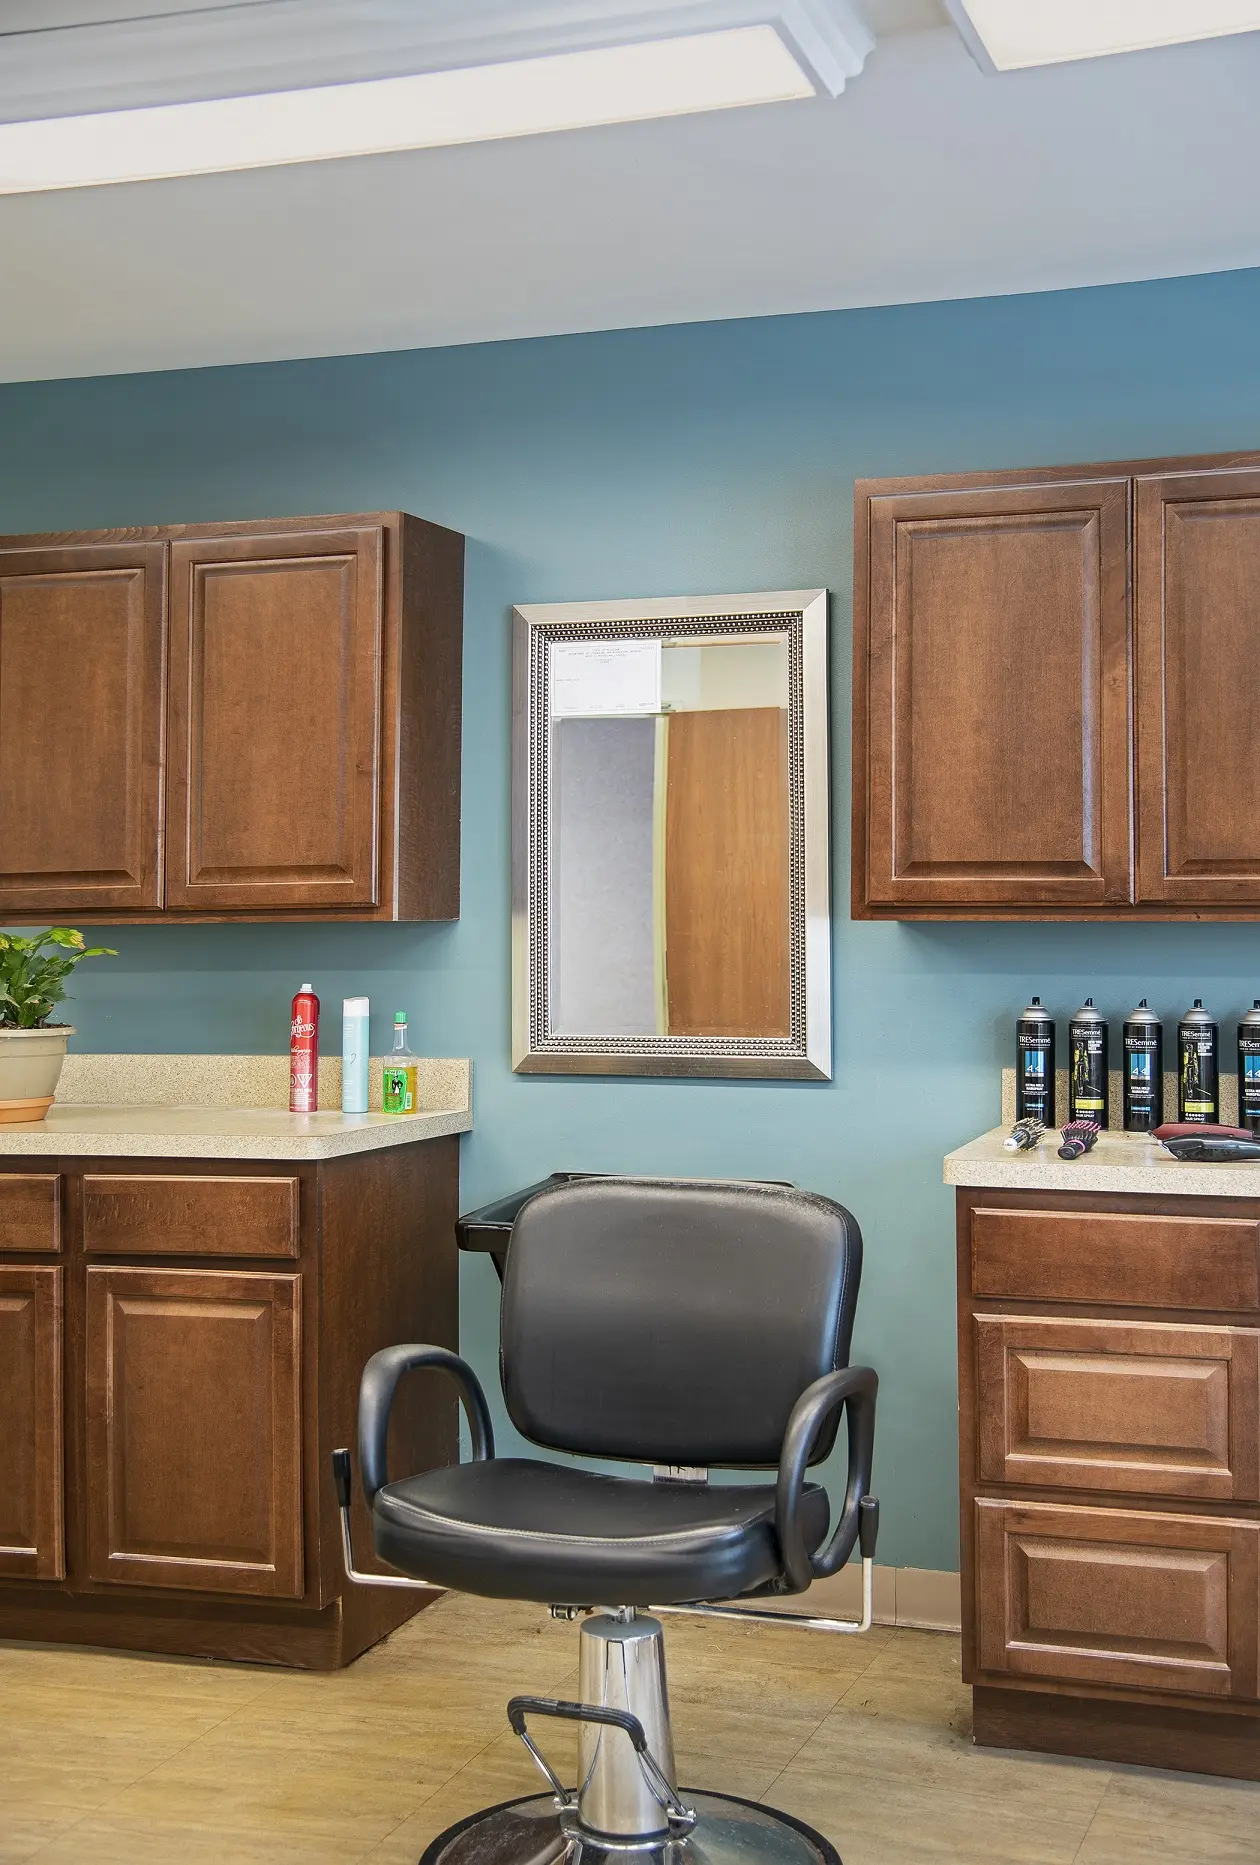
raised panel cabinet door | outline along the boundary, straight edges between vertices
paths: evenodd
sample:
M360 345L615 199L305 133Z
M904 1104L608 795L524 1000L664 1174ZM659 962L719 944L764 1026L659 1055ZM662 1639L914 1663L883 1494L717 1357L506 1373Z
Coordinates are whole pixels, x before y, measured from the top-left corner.
M964 489L858 493L859 546L855 612L854 810L854 913L898 907L960 912L967 909L1098 908L1127 904L1131 898L1130 637L1128 586L1128 479Z
M0 1265L0 1442L3 1446L3 1478L0 1482L0 1577L64 1578L62 1395L62 1271L57 1267Z
M172 545L167 907L192 911L374 906L380 898L379 850L380 702L384 532L380 525L352 529L179 540Z
M301 1482L300 1275L90 1267L87 1271L87 1409L89 1573L97 1581L293 1598L304 1591Z
M1252 1700L1257 1697L1257 1610L1260 1587L1260 1525L1226 1517L1012 1503L981 1498L975 1502L975 1605L978 1667L983 1673Z
M1138 899L1142 902L1260 909L1260 764L1255 755L1260 726L1260 473L1255 468L1138 479L1136 510L1137 600Z
M162 542L0 549L0 912L60 916L82 911L157 909L161 903L161 839L166 550Z
M975 1316L977 1463L979 1481L1237 1502L1260 1501L1260 1334L1251 1329L1178 1326L1166 1323L1058 1319L987 1314Z

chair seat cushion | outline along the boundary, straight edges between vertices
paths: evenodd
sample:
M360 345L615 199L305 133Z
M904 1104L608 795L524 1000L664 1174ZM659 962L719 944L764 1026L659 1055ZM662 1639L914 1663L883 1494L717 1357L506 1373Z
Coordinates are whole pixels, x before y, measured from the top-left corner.
M404 1572L446 1587L484 1595L570 1605L662 1605L737 1598L772 1581L781 1571L775 1527L775 1491L771 1485L701 1487L610 1476L538 1460L504 1458L451 1466L389 1484L377 1493L372 1516L377 1554ZM821 1545L830 1522L826 1491L808 1484L800 1508L810 1551Z

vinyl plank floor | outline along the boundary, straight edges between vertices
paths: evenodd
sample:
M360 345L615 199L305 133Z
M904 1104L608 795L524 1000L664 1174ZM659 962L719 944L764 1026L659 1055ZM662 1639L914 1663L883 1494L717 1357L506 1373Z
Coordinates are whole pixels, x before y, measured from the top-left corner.
M542 1786L528 1758L505 1728L504 1703L513 1693L576 1694L577 1630L530 1606L449 1595L342 1673L322 1675L24 1646L0 1647L0 1865L271 1865L413 1865L435 1834L478 1808ZM884 1628L853 1638L706 1621L669 1620L667 1636L679 1775L687 1784L766 1800L820 1827L850 1865L1173 1865L1253 1865L1260 1859L1260 1786L975 1748L955 1637ZM573 1730L539 1731L566 1776L576 1764Z

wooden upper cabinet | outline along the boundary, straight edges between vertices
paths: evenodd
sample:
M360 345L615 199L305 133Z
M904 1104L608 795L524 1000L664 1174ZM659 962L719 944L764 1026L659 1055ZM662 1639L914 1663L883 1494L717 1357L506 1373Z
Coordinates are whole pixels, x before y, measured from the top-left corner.
M0 548L0 916L152 911L160 905L165 544L157 541Z
M1260 468L1157 475L1137 480L1137 630L1139 810L1138 865L1140 902L1223 907L1260 908L1260 767L1254 754L1260 738Z
M382 644L384 547L379 524L340 531L179 540L172 547L168 908L179 909L336 906L373 907L379 899L380 668Z
M114 532L0 540L0 917L119 920L165 912L178 918L454 919L459 912L459 859L463 537L400 512L159 528L133 542Z
M967 490L950 481L858 482L854 734L854 915L910 916L1025 908L1092 909L1129 902L1131 822L1129 751L1130 643L1127 566L1129 481L1113 479L993 483Z

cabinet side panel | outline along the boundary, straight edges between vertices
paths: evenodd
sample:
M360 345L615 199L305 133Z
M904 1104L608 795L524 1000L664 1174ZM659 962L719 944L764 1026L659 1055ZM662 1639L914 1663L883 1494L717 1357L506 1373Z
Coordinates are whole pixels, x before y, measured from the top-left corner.
M318 1483L320 1603L342 1591L340 1533L327 1461L333 1448L352 1447L357 1471L357 1412L359 1380L368 1357L385 1346L413 1340L456 1349L458 1342L457 1251L458 1139L451 1137L325 1163L320 1166L321 1242L320 1427L311 1437L310 1480ZM458 1458L458 1406L451 1383L438 1372L410 1374L400 1387L391 1421L389 1469L395 1477L438 1467ZM424 1597L346 1586L343 1601L348 1636L363 1646L386 1629L382 1614L396 1624L400 1599L412 1610ZM359 1565L375 1568L370 1524L356 1475L353 1526Z
M404 514L400 521L399 668L397 696L396 847L394 880L395 916L401 919L456 919L460 908L460 847L463 605L465 541L461 535Z

